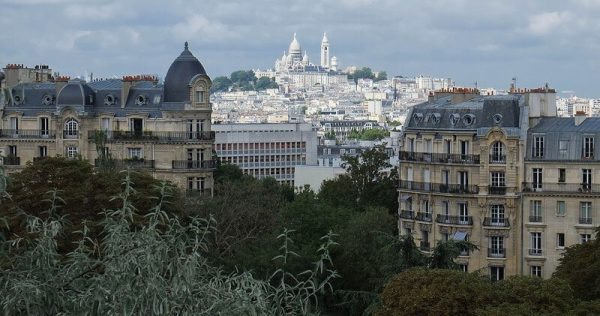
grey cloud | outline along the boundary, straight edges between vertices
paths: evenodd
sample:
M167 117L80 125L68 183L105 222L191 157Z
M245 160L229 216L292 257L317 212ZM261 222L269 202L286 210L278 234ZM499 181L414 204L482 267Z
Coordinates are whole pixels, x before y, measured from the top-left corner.
M229 74L233 70L270 67L288 46L293 32L297 32L300 42L313 61L317 60L322 32L328 32L332 52L343 66L366 65L385 70L390 74L413 75L421 73L454 78L461 84L471 84L476 80L482 85L502 87L515 75L522 84L538 85L547 82L561 90L574 90L583 95L595 95L600 64L596 62L600 41L600 3L592 0L545 1L492 0L488 1L462 0L358 0L278 1L274 0L234 1L205 0L201 1L174 0L169 2L136 0L95 2L80 0L0 0L4 15L0 22L0 42L5 43L0 51L0 63L47 63L63 73L78 75L86 71L105 76L142 72L163 75L171 62L181 51L183 41L188 40L195 55L199 57L211 75Z

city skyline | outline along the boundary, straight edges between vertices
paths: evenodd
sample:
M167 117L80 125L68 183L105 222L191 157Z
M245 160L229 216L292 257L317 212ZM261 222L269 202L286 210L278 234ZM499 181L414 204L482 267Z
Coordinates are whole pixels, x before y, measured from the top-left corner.
M0 52L0 64L19 63L29 65L48 64L56 71L74 76L94 73L95 78L152 72L164 78L169 63L181 50L186 40L212 78L241 69L270 68L286 49L294 33L312 61L319 61L319 49L323 32L327 32L331 47L331 56L339 57L341 70L349 66L368 66L375 70L385 70L389 75L451 77L460 85L506 89L514 76L519 86L530 87L542 86L546 82L560 91L574 91L578 96L600 97L595 90L600 64L596 57L599 46L600 1L565 1L560 3L503 1L416 1L402 2L369 0L300 2L279 3L270 1L240 2L207 1L190 3L183 1L174 1L168 5L138 1L92 3L76 0L1 0L0 5L5 13L0 28L11 32L0 32L0 40L5 44Z

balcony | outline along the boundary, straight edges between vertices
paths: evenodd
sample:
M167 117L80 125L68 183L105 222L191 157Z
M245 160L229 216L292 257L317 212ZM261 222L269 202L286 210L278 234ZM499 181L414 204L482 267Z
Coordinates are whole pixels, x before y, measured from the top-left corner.
M127 159L121 160L113 159L108 161L107 159L105 167L112 167L118 169L155 169L155 160L139 159ZM101 167L101 162L99 159L95 159L94 163L95 167Z
M172 163L172 168L175 169L213 169L217 166L216 165L214 160L206 160L202 161L198 160L173 160Z
M6 165L12 165L16 166L20 165L20 157L14 156L8 155L10 156L3 157L3 164Z
M529 255L534 256L541 256L542 254L542 249L536 248L530 248L529 251Z
M523 192L537 192L560 193L593 193L597 194L600 193L600 184L576 183L534 183L524 182L523 185Z
M96 131L88 131L88 140L93 141L102 133L106 136L106 140L111 142L128 141L161 141L166 142L173 141L196 142L213 141L215 138L215 131L193 132L183 132L161 131Z
M454 216L438 214L436 218L436 222L439 223L443 224L462 225L473 225L473 220L472 216Z
M487 253L488 258L505 258L506 256L506 249L504 248L488 248L488 255Z
M505 195L507 190L507 187L503 186L489 186L488 189L488 194L493 195Z
M421 241L420 244L420 250L425 251L430 251L430 242L426 241Z
M416 216L415 217L416 220L428 222L432 222L432 215L431 213L423 212L417 212Z
M542 223L543 221L543 220L542 216L538 216L532 215L530 216L529 217L529 222L532 223Z
M203 189L189 189L185 191L185 196L189 198L195 198L210 197L212 196L211 189L207 188Z
M579 224L583 224L590 225L592 224L592 218L590 217L580 217L579 220Z
M2 129L0 132L0 138L13 138L30 139L34 139L55 138L57 133L53 130L36 130L16 129L18 130L12 129Z
M66 139L78 139L79 137L79 130L63 130L63 138Z
M506 155L494 154L490 154L489 157L489 163L492 164L505 164L506 162Z
M407 181L400 181L399 189L419 191L436 192L442 193L463 194L477 194L479 190L478 186L474 185L452 184L427 183L423 182Z
M50 158L47 156L44 156L40 157L35 157L33 158L33 162L36 162L44 160Z
M407 219L414 219L414 213L413 211L405 210L401 210L399 216L400 218Z
M510 227L509 219L507 218L499 218L489 217L485 217L484 219L483 226L492 227Z
M466 164L480 164L480 155L445 154L447 153L429 153L415 152L401 151L399 154L399 159L403 161L429 162L436 163L443 163Z

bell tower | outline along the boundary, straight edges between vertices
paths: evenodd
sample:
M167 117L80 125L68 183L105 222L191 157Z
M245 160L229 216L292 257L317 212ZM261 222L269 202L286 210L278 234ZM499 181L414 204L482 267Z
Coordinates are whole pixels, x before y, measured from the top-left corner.
M331 67L330 66L329 49L329 42L326 33L324 33L321 45L321 66L327 68Z

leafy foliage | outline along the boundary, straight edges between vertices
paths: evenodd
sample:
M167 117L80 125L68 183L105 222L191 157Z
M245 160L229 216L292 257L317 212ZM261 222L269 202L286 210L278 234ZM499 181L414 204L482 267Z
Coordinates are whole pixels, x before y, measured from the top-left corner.
M27 214L26 229L32 238L13 236L1 245L8 245L8 252L1 253L0 305L6 314L76 314L80 315L119 314L142 314L147 315L170 314L208 315L229 314L269 315L292 314L308 314L317 312L317 294L331 289L330 281L338 275L332 268L328 249L335 244L330 233L324 237L312 270L297 274L287 272L284 268L291 253L286 246L292 242L285 230L281 256L277 260L283 259L284 263L268 281L257 280L248 272L227 274L217 267L210 265L204 254L208 251L208 238L215 230L215 220L195 217L184 220L165 211L164 207L171 195L167 183L161 183L157 188L160 196L153 198L154 206L143 216L148 220L141 225L134 223L134 217L141 215L132 200L136 193L132 179L128 173L122 183L123 190L114 198L121 206L103 212L101 241L97 242L90 238L87 225L82 225L75 249L65 255L58 253L57 238L65 228L65 217L58 214L62 201L55 193L44 218Z
M594 240L581 244L574 245L566 249L555 272L554 276L568 281L575 292L576 296L587 300L600 299L600 240L598 239L600 228L596 228L596 237Z
M232 90L237 91L261 91L267 89L277 89L278 85L274 78L262 77L257 79L254 72L251 70L247 71L239 70L231 73L230 77L222 76L217 77L213 80L211 88L212 92L219 92Z

